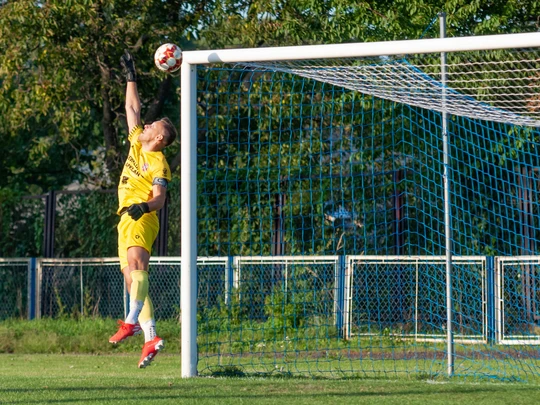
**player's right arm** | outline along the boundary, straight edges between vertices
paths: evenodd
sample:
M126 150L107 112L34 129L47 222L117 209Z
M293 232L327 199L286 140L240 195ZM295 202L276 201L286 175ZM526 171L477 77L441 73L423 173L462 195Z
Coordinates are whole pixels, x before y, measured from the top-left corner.
M127 81L125 107L129 134L134 127L141 124L141 120L140 115L141 105L138 93L136 79L136 73L134 61L132 55L126 50L120 61Z

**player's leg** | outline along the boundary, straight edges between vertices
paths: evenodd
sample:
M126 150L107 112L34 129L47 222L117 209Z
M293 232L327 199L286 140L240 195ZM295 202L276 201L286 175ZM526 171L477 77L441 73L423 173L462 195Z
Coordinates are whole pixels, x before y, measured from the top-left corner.
M151 249L159 230L159 224L156 213L145 215L138 221L134 221L127 217L121 219L119 226L119 255L128 291L130 295L129 312L124 323L120 321L121 327L118 333L123 339L137 333L130 333L136 330L140 333L140 324L144 324L145 342L139 364L140 369L146 367L164 346L163 340L156 335L154 313L152 302L148 294L148 269Z
M156 333L156 326L154 316L154 310L152 302L149 296L147 296L139 318L141 326L144 332L145 339L145 343L142 350L142 354L138 366L140 368L144 368L149 365L158 352L164 348L164 341Z
M129 311L125 321L119 321L120 328L117 333L110 338L110 343L118 343L128 337L141 333L141 328L138 319L148 293L148 265L150 256L148 252L145 248L137 246L132 246L127 249L126 258L128 265L123 268L124 279L130 296Z
M136 246L132 246L128 248L127 253L128 266L124 270L124 275L130 296L129 310L125 322L129 324L136 324L148 293L148 267L150 256L149 252L144 247Z
M145 339L145 343L142 350L142 354L138 366L140 368L144 368L150 364L153 359L164 346L164 341L156 334L156 324L154 314L154 309L152 301L148 293L138 319L144 332ZM159 225L158 221L150 221L146 225L147 235L149 235L152 245L157 236L159 229Z
M141 247L137 247L137 249L130 249L131 245L137 242L133 241L139 238L133 238L133 224L136 222L127 216L123 216L118 226L118 252L121 266L128 292L130 293L129 314L125 321L118 320L119 329L109 340L110 343L116 344L129 337L135 335L140 334L142 330L137 320L138 314L142 308L142 304L136 302L132 302L134 297L131 292L133 283L132 270L141 269L148 270L149 255L148 251ZM144 275L143 278L142 294L144 294ZM148 285L146 276L146 291L148 290L147 285ZM144 302L144 296L141 301Z
M149 295L145 299L144 305L140 314L139 320L142 328L144 332L145 339L145 343L152 340L156 337L156 325L154 317L154 309L152 301Z

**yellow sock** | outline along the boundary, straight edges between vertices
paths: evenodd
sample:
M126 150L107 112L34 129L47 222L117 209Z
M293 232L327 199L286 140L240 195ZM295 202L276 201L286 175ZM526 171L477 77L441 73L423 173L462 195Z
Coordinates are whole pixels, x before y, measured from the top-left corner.
M132 281L130 298L129 311L125 322L129 324L135 324L137 323L145 301L148 294L148 274L146 271L138 270L133 270L131 274Z
M141 270L135 270L131 272L132 283L131 286L131 300L144 301L148 294L148 272Z
M141 324L145 323L149 320L154 319L154 309L153 304L149 296L147 295L146 299L145 299L143 307L139 316L139 320Z

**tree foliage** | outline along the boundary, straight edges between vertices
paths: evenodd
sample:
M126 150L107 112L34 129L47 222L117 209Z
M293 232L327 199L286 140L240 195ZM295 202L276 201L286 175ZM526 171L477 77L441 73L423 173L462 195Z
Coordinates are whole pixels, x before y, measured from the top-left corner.
M539 30L540 3L532 0L494 0L490 1L450 0L383 0L352 3L345 0L107 0L18 0L0 2L0 137L5 153L0 154L0 205L0 226L13 230L10 218L22 216L9 209L22 194L39 194L51 189L60 189L75 182L105 188L115 187L126 152L125 138L124 93L125 83L118 65L119 57L126 48L134 54L139 74L139 85L145 122L167 115L179 124L179 75L166 76L153 67L153 51L163 42L176 42L184 49L276 46L411 39L438 36L437 24L431 25L438 12L445 11L448 16L448 36L478 35ZM173 170L180 164L178 143L167 152ZM83 250L70 248L78 238L65 236L66 254L74 250L80 255L86 254ZM24 251L35 254L36 248L22 249L13 239L10 244L19 256ZM92 229L110 228L109 222L101 222L90 216L85 220L97 223ZM270 117L279 115L278 105L269 99ZM175 204L171 223L178 224ZM323 143L312 146L313 151L325 149ZM24 229L38 229L34 225L27 221ZM234 162L240 168L250 156L246 153L243 162ZM92 210L99 212L98 203L91 202ZM209 105L204 114L211 115L214 110ZM109 210L111 203L107 202L102 208ZM305 155L298 158L308 160L312 157Z
M207 39L220 47L241 46L284 46L288 45L378 41L412 39L417 39L425 35L425 30L438 13L443 11L447 13L448 25L448 36L481 35L501 33L537 31L539 23L537 17L540 13L540 4L533 0L503 0L481 1L459 0L442 1L438 0L370 0L352 3L347 0L329 0L323 1L301 0L265 0L253 1L222 0L219 5L214 24L206 32ZM432 30L428 35L438 37L438 30Z
M12 152L0 158L7 175L0 180L0 187L17 188L32 192L60 187L77 179L83 181L86 173L82 168L99 164L99 149L104 148L103 160L106 166L101 179L92 179L100 185L113 185L122 166L124 154L125 124L123 99L125 82L120 70L118 60L124 49L129 49L135 56L140 74L140 90L147 121L177 110L176 77L165 76L153 68L153 51L162 43L173 39L181 45L188 44L207 2L121 0L115 1L43 1L21 0L7 3L0 8L0 48L4 50L0 56L0 134L3 145ZM178 122L178 115L173 113L173 119Z

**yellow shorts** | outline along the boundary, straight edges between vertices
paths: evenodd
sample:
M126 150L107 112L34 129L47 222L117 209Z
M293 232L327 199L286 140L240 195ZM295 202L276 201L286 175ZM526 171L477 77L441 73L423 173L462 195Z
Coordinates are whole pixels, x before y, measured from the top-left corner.
M123 269L128 266L127 255L127 251L129 247L136 246L143 247L151 254L153 244L158 234L159 228L159 222L156 212L151 212L142 216L138 221L134 221L127 213L122 215L117 228L118 230L118 251L121 267Z

